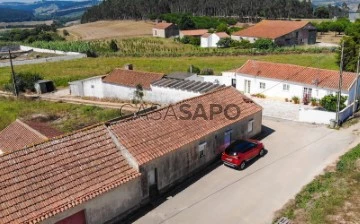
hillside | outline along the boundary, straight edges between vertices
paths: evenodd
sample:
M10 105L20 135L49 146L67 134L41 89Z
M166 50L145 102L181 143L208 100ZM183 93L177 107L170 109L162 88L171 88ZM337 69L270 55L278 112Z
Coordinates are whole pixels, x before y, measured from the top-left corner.
M249 16L254 17L258 16L272 18L286 18L291 17L302 18L311 17L313 10L311 2L307 1L289 0L264 0L260 1L246 0L241 1L225 0L220 1L216 0L201 1L191 0L155 0L151 1L145 0L108 0L102 2L97 6L93 6L85 12L82 18L82 22L89 22L107 19L133 19L156 18L163 14L170 13L190 13L197 16L216 16L220 17L227 16L238 16L243 18Z
M0 22L13 22L28 21L32 20L34 17L32 13L28 11L22 10L11 9L5 8L1 8L0 6Z
M347 5L350 9L350 11L355 11L357 10L360 3L359 0L349 0L343 1L335 0L312 0L312 3L317 6L324 5L329 5L337 6L341 7L344 1Z

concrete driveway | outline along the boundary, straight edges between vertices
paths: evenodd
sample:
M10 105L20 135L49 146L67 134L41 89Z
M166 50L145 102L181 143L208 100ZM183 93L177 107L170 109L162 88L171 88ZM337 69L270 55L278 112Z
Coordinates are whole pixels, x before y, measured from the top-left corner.
M271 223L274 212L281 208L289 199L293 198L302 187L313 179L316 175L320 174L325 167L333 162L351 146L358 142L357 127L360 131L360 125L344 130L331 130L326 127L275 119L265 118L263 123L267 132L263 140L268 152L264 157L257 160L243 171L239 171L220 165L208 172L204 176L186 184L178 191L170 192L163 201L150 210L130 221L138 224L167 223L238 223L249 223L254 224Z

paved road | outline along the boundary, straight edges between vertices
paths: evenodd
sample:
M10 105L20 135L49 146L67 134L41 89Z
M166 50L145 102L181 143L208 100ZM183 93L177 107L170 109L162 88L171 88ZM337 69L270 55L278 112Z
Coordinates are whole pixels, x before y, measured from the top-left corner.
M169 197L154 209L135 221L139 224L166 223L203 223L254 224L271 223L275 211L279 209L299 192L303 186L312 180L316 175L320 174L325 167L335 161L338 156L346 151L350 145L354 145L357 140L357 127L360 131L360 125L342 131L331 130L327 127L268 118L263 120L264 125L274 130L272 133L263 139L268 152L266 156L256 161L244 171L237 171L221 165L178 193Z

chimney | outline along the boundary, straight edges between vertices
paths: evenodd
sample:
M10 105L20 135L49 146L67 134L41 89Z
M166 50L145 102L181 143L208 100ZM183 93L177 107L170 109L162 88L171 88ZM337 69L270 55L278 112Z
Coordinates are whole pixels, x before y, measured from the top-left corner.
M126 64L124 67L125 70L133 70L133 65L131 64Z

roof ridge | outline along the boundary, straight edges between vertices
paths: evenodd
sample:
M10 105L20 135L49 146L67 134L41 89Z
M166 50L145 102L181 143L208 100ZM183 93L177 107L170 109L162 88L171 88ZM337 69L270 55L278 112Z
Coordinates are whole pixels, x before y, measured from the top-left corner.
M132 70L121 68L114 68L114 70L109 73L109 74L115 70L119 70L131 72L143 73L148 74L154 74L161 75L165 75L165 73L155 72L151 72L139 70Z

